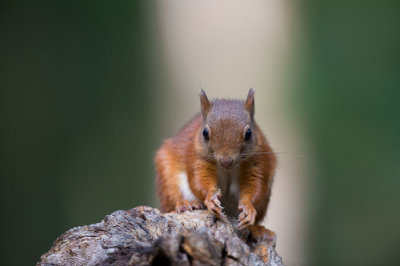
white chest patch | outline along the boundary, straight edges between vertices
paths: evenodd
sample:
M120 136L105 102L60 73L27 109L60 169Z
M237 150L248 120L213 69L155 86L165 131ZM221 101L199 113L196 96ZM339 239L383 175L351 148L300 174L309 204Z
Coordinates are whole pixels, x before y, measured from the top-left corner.
M178 174L179 184L179 188L181 193L182 193L184 200L191 201L193 201L197 199L190 189L188 182L188 178L186 173L184 172L182 172Z

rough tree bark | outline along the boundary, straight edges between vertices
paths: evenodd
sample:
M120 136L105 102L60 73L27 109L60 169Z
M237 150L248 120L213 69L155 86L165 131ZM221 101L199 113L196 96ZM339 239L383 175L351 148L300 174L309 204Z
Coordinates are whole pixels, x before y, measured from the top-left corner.
M206 211L196 211L179 214L173 213L161 214L159 210L144 206L125 211L117 211L105 217L100 223L76 227L68 231L55 240L53 245L49 251L41 256L41 260L36 265L187 265L283 265L281 258L275 251L274 247L266 242L255 242L248 239L248 230L237 231L230 221L217 219Z

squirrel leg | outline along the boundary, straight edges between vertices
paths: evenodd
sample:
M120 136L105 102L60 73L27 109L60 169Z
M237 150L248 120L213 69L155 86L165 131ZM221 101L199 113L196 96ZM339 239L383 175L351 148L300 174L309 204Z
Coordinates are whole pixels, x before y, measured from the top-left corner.
M269 244L275 247L277 238L275 232L272 231L268 229L261 225L252 225L248 227L248 228L250 232L249 238L254 241L258 242L259 241L267 241L268 243Z
M203 160L199 160L195 162L196 167L188 167L188 179L190 187L194 195L204 204L208 211L214 215L219 218L224 216L223 211L220 200L222 196L222 194L217 185L217 178L216 166L211 163ZM192 165L195 163L190 161L193 158L189 158L188 165Z

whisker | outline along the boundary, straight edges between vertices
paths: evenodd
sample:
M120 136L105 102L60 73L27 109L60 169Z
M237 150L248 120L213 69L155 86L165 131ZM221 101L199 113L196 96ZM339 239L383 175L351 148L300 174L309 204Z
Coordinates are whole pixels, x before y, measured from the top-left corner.
M280 152L276 152L270 151L272 152L256 151L251 151L249 152L244 152L240 154L240 159L252 158L256 157L258 155L266 154L285 155L293 155L299 157L305 158L309 158L313 156L305 154L296 153L292 152L283 152L285 151ZM186 157L190 156L191 157L195 157L200 156L207 159L211 160L215 160L216 153L193 152L190 152L186 154Z
M262 154L274 154L278 155L282 154L289 155L293 155L303 157L312 157L311 155L298 153L290 152L266 152L255 151L251 152L245 152L240 155L247 156L254 156Z

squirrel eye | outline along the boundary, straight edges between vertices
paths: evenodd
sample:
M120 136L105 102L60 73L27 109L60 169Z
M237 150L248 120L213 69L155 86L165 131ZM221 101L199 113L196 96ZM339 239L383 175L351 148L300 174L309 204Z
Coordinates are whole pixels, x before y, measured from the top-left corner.
M207 129L208 128L204 128L203 133L203 135L206 141L207 140L208 142L209 138L209 133Z
M250 138L252 134L251 130L250 129L250 128L246 131L245 136L245 141L248 141Z

